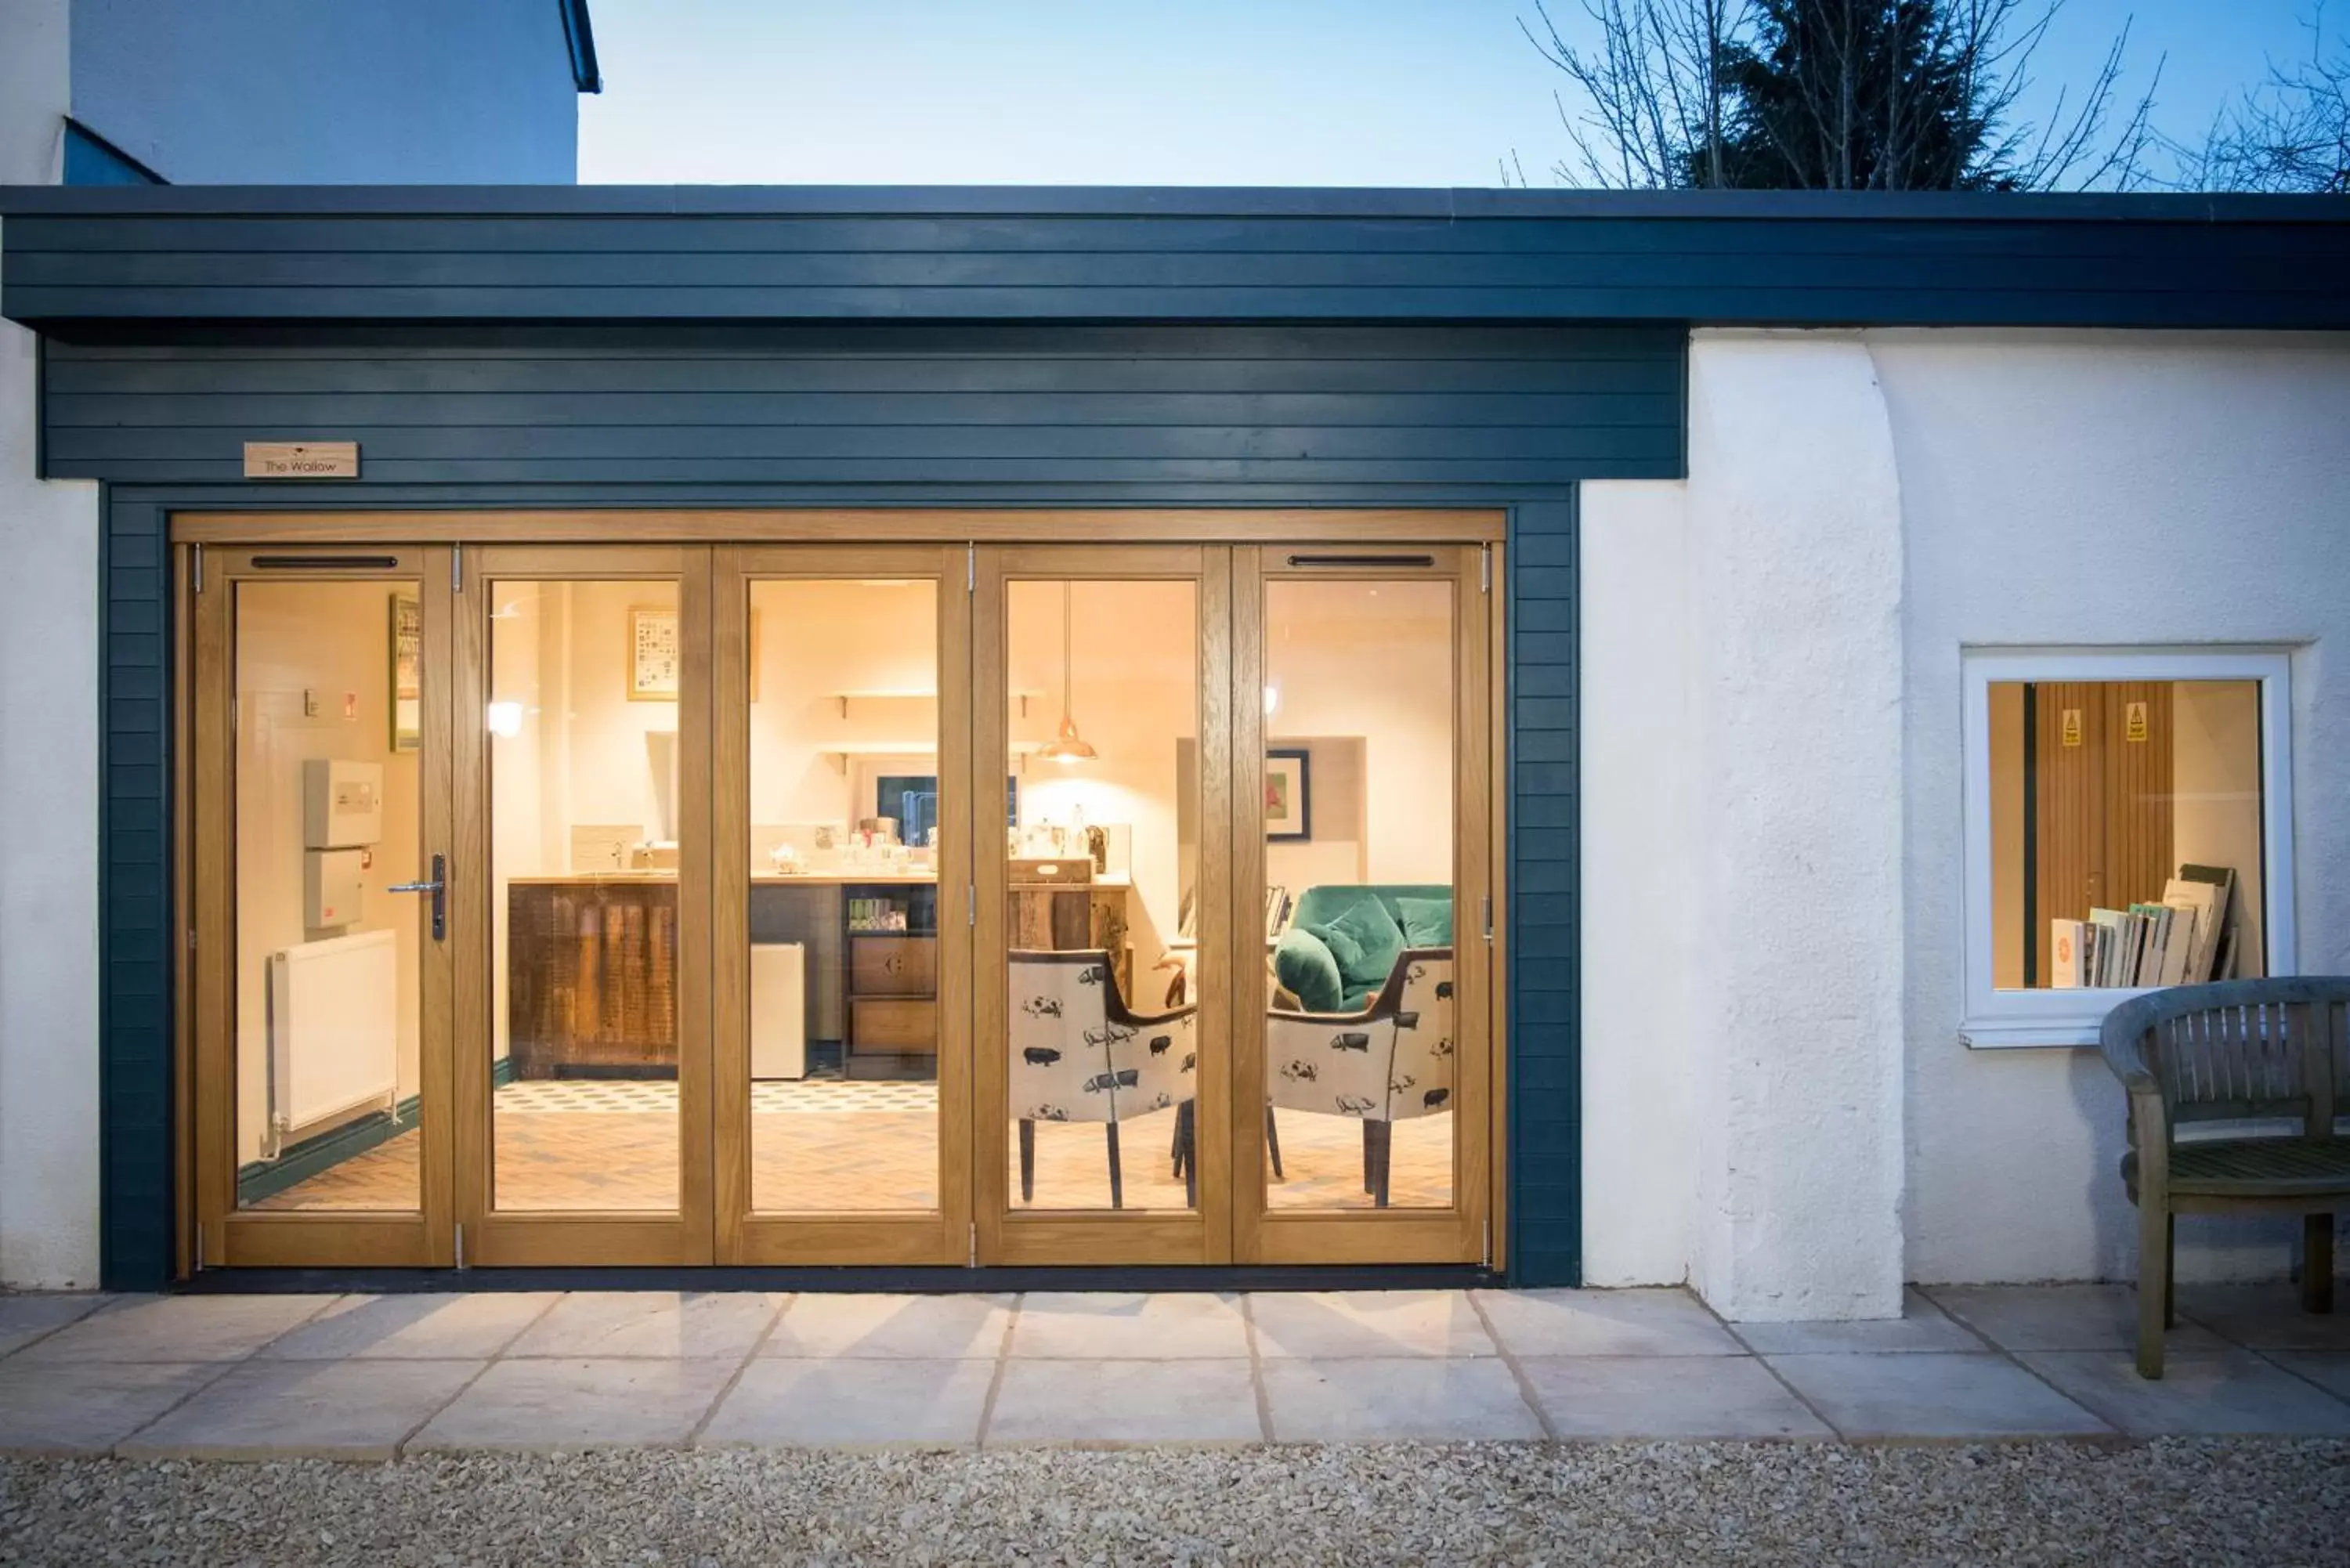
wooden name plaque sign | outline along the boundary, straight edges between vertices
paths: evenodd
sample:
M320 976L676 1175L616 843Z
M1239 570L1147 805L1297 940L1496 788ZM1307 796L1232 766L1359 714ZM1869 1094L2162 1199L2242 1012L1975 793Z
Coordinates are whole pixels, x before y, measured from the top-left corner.
M244 476L250 479L357 479L359 475L359 450L357 441L324 442L280 442L249 441L244 443Z

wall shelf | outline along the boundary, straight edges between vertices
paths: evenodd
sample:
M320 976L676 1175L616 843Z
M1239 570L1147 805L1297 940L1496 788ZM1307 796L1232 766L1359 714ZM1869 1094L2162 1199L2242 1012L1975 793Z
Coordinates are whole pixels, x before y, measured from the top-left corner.
M938 694L934 689L871 689L832 692L826 694L837 703L839 716L846 720L852 701L936 701ZM1048 695L1045 691L1022 690L1010 693L1019 700L1021 716L1027 717L1030 700Z

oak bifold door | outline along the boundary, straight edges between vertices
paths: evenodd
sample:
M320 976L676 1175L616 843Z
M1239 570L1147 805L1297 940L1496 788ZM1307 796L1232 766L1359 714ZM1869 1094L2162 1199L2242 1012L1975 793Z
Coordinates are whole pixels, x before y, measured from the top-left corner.
M187 548L183 874L193 1254L200 1266L1471 1262L1488 1255L1493 1115L1492 628L1486 545L944 544L538 545Z

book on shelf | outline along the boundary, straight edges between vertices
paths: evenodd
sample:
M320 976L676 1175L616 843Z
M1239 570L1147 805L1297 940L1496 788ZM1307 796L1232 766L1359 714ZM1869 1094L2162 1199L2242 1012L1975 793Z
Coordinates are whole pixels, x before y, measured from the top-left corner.
M2133 902L2127 909L2091 909L2085 919L2057 918L2050 921L2051 989L2153 989L2235 977L2242 961L2241 924L2235 918L2236 875L2233 868L2181 864L2177 876L2167 880L2160 902Z
M2084 987L2087 950L2094 939L2093 929L2085 920L2060 919L2051 920L2052 988L2077 989Z

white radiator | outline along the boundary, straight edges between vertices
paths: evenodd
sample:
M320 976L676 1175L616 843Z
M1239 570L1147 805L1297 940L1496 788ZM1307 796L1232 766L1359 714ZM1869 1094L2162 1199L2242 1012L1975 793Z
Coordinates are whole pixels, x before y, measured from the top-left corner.
M270 1139L273 1157L287 1133L374 1103L391 1109L397 1104L398 958L396 932L381 930L302 944L275 952L269 957Z

